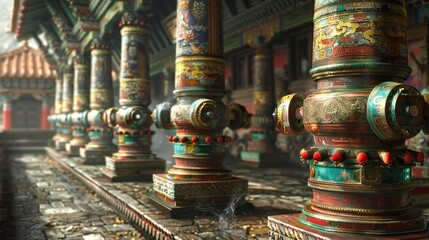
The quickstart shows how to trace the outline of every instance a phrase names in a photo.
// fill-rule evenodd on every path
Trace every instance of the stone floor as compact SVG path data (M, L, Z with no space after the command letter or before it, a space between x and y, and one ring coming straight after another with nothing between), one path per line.
M55 160L43 155L31 155L11 156L0 160L0 239L144 239L173 239L177 240L224 239L268 239L267 216L299 212L312 195L307 183L308 174L305 168L256 169L240 166L229 166L235 176L249 180L249 189L246 200L255 207L238 209L235 215L225 215L221 212L210 211L203 215L185 219L170 219L149 203L148 195L152 193L152 182L111 183L100 171L103 166L95 166L81 165L81 158L68 158L63 154L53 151ZM429 205L421 205L425 215L429 216ZM131 220L126 223L125 218ZM121 218L117 214L125 217Z
M294 169L288 168L266 169L258 169L241 166L229 166L235 176L249 180L249 188L246 200L255 207L238 209L235 215L226 215L219 211L207 209L207 214L186 219L170 219L151 204L148 197L152 192L152 182L137 182L113 183L103 175L101 170L102 166L83 165L81 158L69 158L62 153L47 148L48 155L55 159L72 172L80 179L99 193L106 201L110 201L122 215L128 215L128 219L134 219L144 232L149 232L154 239L181 239L185 240L216 239L268 239L267 216L300 212L304 204L311 198L311 191L307 184L308 174L305 167Z
M0 160L0 238L5 240L16 239L24 240L33 239L74 239L94 240L111 239L143 239L141 234L119 216L109 207L92 191L88 189L72 175L64 170L56 161L50 159L45 155L18 155L4 158Z

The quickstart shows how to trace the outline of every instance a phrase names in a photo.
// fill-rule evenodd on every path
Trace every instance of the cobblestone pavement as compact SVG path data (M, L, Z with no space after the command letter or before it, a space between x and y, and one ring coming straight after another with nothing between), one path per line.
M213 215L213 210L207 210L207 214L184 219L171 219L153 206L147 197L153 193L153 182L134 182L112 183L102 173L103 166L83 165L81 158L68 158L61 153L49 151L49 155L74 172L85 179L91 179L93 189L102 189L103 195L107 193L126 203L132 210L121 207L114 207L125 214L131 212L138 213L139 217L130 217L134 219L146 219L151 223L143 225L139 228L151 233L154 238L159 239L155 232L160 229L166 233L170 238L186 240L215 239L268 239L267 216L299 212L311 195L311 191L307 184L308 173L305 168L295 169L288 168L270 169L257 169L244 166L227 166L232 170L234 175L249 180L249 188L246 199L250 204L236 210L236 215L230 216L224 216L219 211Z
M104 204L96 194L87 188L70 173L63 169L56 160L52 160L43 155L25 155L4 160L0 164L0 239L94 239L143 239L140 233L135 230ZM299 212L307 201L311 198L311 190L307 185L308 174L305 168L292 169L288 168L266 169L256 169L240 166L228 166L235 176L249 180L249 188L246 199L255 208L242 208L236 211L237 215L225 217L220 214L208 214L186 219L171 219L149 204L148 195L152 193L152 182L140 182L112 183L99 171L103 166L82 165L80 158L59 157L71 168L91 179L95 185L105 189L106 193L121 199L151 222L138 230L155 233L153 229L159 226L165 231L174 235L174 239L191 240L220 239L240 239L255 240L268 239L267 216ZM429 215L428 204L419 206L423 209L425 216Z
M161 213L157 212L156 217L158 222L182 239L196 240L205 239L268 239L267 216L291 213L300 212L305 203L311 198L311 191L307 184L308 175L304 169L297 169L294 172L289 169L258 169L245 167L236 165L227 167L232 170L235 176L249 180L249 187L246 200L256 207L253 209L239 209L235 217L221 220L221 214L211 214L212 212L192 219L180 220L169 219ZM136 199L144 205L148 205L147 195L152 192L152 184L133 183L130 182L126 183L111 183L116 187ZM79 168L91 172L92 175L97 175L96 170L89 166L79 166Z
M0 240L21 239L25 240L32 239L78 239L91 240L114 239L143 239L140 233L116 214L107 206L91 191L62 168L55 161L48 158L44 155L23 155L7 157L0 160Z

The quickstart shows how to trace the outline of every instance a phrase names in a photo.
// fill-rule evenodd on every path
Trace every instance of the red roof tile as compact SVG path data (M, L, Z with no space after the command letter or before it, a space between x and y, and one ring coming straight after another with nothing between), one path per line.
M26 42L22 46L9 52L4 53L0 54L0 78L10 78L33 79L45 79L54 80L56 76L56 71L51 67L44 57L41 51L30 47Z

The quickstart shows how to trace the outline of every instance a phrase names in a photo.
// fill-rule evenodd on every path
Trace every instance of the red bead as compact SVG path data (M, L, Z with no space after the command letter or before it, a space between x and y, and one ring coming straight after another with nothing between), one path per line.
M411 153L407 152L404 156L403 158L405 163L409 164L410 163L414 160L413 157L413 155Z
M219 136L220 137L216 137L218 138L216 139L218 143L224 142L223 141L223 137Z
M318 151L316 151L313 155L313 159L317 161L322 161L322 154Z
M389 152L385 152L387 153L382 154L382 161L386 164L391 164L393 161L393 155Z
M366 153L365 152L361 152L357 155L356 159L359 164L364 164L368 162L368 157Z
M193 143L198 142L198 137L197 136L193 136L191 140Z
M302 149L300 152L300 154L301 158L306 159L310 158L309 157L309 154L307 150L306 149Z
M206 143L210 143L212 140L212 138L210 137L206 137L205 140Z
M179 138L176 136L175 136L171 139L175 142L179 141Z
M417 162L423 162L425 157L423 152L418 152L417 155Z
M181 137L180 140L181 143L184 143L188 140L187 137Z
M167 140L171 142L172 140L173 142L173 136L169 136L168 135Z
M341 153L339 152L334 152L331 157L332 161L335 162L342 162L343 158L342 160L343 157Z

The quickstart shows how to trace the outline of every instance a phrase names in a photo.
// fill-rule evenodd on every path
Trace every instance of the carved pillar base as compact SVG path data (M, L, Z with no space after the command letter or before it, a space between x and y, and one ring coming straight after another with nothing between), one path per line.
M77 129L73 130L73 138L70 142L66 144L66 149L68 157L69 156L79 156L80 154L80 149L81 147L85 147L86 141L86 135L83 129Z
M423 239L429 239L429 230L427 229L419 233L395 234L395 225L406 225L415 224L415 222L408 222L403 219L397 219L388 224L382 226L389 228L392 235L387 236L367 235L363 236L359 234L353 234L347 233L319 231L314 228L301 223L302 219L305 215L299 213L295 214L291 214L275 216L269 216L268 221L269 233L270 239L282 240L297 239L332 240L351 239L383 240ZM367 230L373 234L373 229L377 228L378 224L369 224L364 226L371 229ZM338 227L333 220L331 223L331 228L338 228ZM352 220L349 224L355 224Z
M91 128L89 134L89 138L92 140L84 147L80 148L80 156L84 159L82 164L105 164L105 157L110 156L117 151L117 148L112 142L111 130L107 128L105 129L101 129Z
M53 138L52 140L48 140L47 145L49 147L54 148L55 146L55 141Z
M79 156L79 150L81 146L72 145L69 143L68 142L65 146L65 150L66 150L68 156Z
M154 195L150 196L150 202L166 214L173 218L187 217L197 215L200 213L213 214L214 211L225 209L227 205L231 202L231 198L235 195L239 197L246 194L248 186L247 180L234 177L227 179L212 180L210 186L207 185L207 180L201 180L185 181L168 179L167 174L153 174L154 190Z
M67 141L56 141L55 144L55 148L60 151L65 151L66 149L66 147Z
M66 124L60 123L59 126L60 129L58 137L56 141L55 142L55 148L60 151L65 151L66 149L66 144L70 141L71 137L70 136L70 132L69 128L70 126Z
M80 155L83 159L83 164L92 165L104 165L106 156L110 156L115 152L117 151L116 147L113 144L112 147L103 149L102 148L98 149L96 149L80 148Z
M145 159L124 159L118 160L111 157L105 157L106 167L102 170L105 176L111 179L112 182L133 181L144 181L152 179L152 174L157 173L161 173L165 172L165 160L158 158L156 158L154 154L153 156L149 156Z

